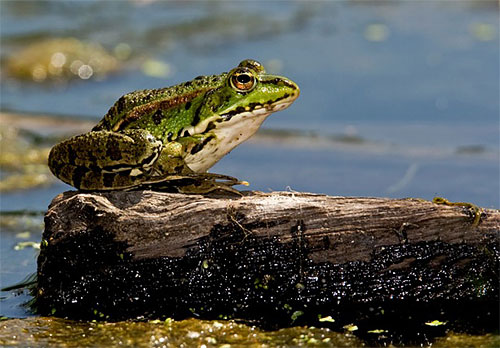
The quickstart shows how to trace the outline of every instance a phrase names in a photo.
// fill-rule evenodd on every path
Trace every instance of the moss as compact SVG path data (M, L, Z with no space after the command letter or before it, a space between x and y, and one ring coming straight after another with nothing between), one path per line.
M214 226L209 236L200 239L181 257L163 257L135 259L127 250L128 244L114 240L114 235L91 224L81 231L73 231L42 249L39 261L39 289L36 304L40 314L50 314L50 309L57 308L57 315L78 319L104 319L92 312L105 313L110 320L184 318L226 319L236 318L270 330L295 325L317 325L340 331L349 323L358 327L354 334L372 344L422 343L445 334L449 330L474 333L495 332L498 315L498 274L491 260L498 260L498 248L494 236L489 237L488 252L467 244L449 244L437 241L394 245L375 249L370 262L350 262L342 264L318 263L307 257L310 251L303 235L307 228L301 220L291 230L292 241L283 244L277 237L257 238L252 232L253 226L243 224L243 217L233 216L229 223ZM445 321L448 325L432 327L424 324L434 320ZM477 296L477 279L483 279L481 296ZM318 315L329 315L335 321L318 321ZM411 259L402 269L390 267ZM388 331L378 336L372 332L381 328ZM204 260L210 260L207 268L203 267ZM50 241L52 236L46 234L43 238ZM92 216L93 211L81 211Z

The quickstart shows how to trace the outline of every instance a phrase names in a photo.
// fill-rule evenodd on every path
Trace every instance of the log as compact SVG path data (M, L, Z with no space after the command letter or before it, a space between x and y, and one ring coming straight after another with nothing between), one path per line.
M38 283L35 294L35 309L41 314L83 319L120 320L134 318L237 318L269 328L304 324L342 329L345 325L354 324L362 331L391 328L392 337L409 325L437 331L428 323L434 320L452 321L455 329L494 330L498 324L498 289L500 210L482 209L480 221L475 221L474 213L468 206L449 206L416 199L356 198L292 192L244 192L242 197L187 195L143 190L130 192L118 191L99 193L64 192L55 198L48 209L38 263Z

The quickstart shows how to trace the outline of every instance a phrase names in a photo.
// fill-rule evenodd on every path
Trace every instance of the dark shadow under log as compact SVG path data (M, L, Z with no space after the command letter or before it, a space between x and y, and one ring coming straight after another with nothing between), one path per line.
M387 330L393 341L410 326L418 336L425 330L429 336L447 329L492 332L498 327L498 286L500 211L484 209L479 226L473 225L474 215L468 208L446 206L416 199L356 198L285 192L262 193L250 192L243 197L226 198L141 191L127 192L115 191L107 193L87 193L67 192L56 197L47 212L41 252L38 261L38 283L35 306L39 313L75 318L119 320L133 318L197 317L206 318L237 318L269 328L305 324L339 329L348 324L357 324L358 333L369 335L369 330ZM450 323L440 326L428 326L434 320Z

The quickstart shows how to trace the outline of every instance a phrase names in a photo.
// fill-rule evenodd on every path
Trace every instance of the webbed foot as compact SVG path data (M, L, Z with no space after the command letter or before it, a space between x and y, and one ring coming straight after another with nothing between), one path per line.
M189 194L205 194L217 191L222 191L227 192L241 196L241 192L231 186L240 185L244 185L248 187L249 183L227 175L212 173L188 173L190 174L172 175L167 175L144 182L133 189L150 189L159 191L174 192Z

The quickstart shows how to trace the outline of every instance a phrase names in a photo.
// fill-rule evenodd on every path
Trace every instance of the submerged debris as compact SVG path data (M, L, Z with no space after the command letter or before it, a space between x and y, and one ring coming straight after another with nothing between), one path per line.
M9 76L23 80L31 80L35 82L43 82L52 81L61 82L77 78L85 80L91 78L101 78L110 73L118 69L118 60L104 49L100 44L96 43L81 41L75 38L57 38L53 39L47 39L30 44L7 59L6 69Z

